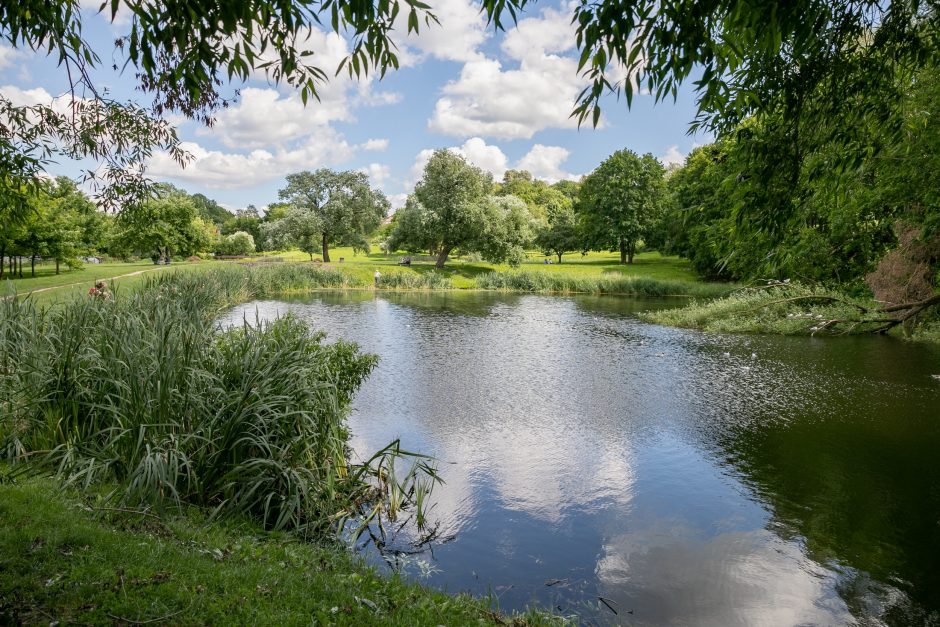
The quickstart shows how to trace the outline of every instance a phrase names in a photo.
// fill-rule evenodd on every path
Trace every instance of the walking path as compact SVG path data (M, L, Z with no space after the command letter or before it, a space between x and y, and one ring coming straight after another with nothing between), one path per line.
M91 280L81 281L67 284L38 288L19 294L14 296L25 296L53 290L78 286L88 283L93 283L97 280L93 279ZM149 268L107 278L101 280L109 281L113 281L118 279L136 276L146 273L162 270L172 266L160 266L162 267ZM13 298L14 295L8 295L3 298Z

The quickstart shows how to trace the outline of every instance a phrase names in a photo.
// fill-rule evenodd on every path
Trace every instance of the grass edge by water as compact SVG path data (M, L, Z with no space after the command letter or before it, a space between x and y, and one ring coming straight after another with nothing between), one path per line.
M505 617L491 607L492 600L436 591L393 575L381 575L338 545L303 542L291 535L265 532L252 522L208 520L204 511L192 507L175 516L162 518L107 508L108 503L56 487L51 479L33 478L21 482L0 482L0 607L1 621L111 624L152 622L166 624L326 624L459 625L502 624L525 625L560 624L562 619L534 611Z

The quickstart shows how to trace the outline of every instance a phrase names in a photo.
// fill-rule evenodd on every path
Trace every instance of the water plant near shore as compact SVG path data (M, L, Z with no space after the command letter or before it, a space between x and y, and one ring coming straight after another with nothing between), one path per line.
M350 463L345 419L352 396L377 361L343 340L328 344L293 317L221 330L214 322L219 311L245 299L347 279L338 272L306 266L263 267L226 267L209 273L160 275L149 280L143 289L110 300L81 299L43 310L28 300L7 300L0 304L0 438L2 456L13 463L14 473L52 473L65 483L83 488L105 484L116 486L110 496L118 502L164 508L187 503L207 507L219 514L248 515L270 528L319 533L365 511L387 511L389 494L395 494L395 509L407 507L416 490L423 492L437 478L427 460L391 446L364 464ZM385 470L401 457L410 457L415 469L396 481Z
M532 271L515 271L513 272L490 272L477 277L476 282L478 288L511 291L545 293L578 293L650 296L682 296L713 297L726 294L734 287L727 284L703 283L696 283L655 279L644 277L626 277L614 274L598 276L590 276Z

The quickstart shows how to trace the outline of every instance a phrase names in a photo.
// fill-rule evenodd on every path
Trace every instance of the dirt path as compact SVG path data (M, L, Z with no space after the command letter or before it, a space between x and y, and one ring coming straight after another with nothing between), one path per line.
M88 283L94 283L96 279L89 280L72 283L41 288L37 288L21 294L17 294L17 296L27 296L33 294L60 289L78 286ZM124 278L136 276L146 273L163 270L169 266L150 268L115 276L99 280L112 281ZM7 296L4 298L9 298L12 296Z

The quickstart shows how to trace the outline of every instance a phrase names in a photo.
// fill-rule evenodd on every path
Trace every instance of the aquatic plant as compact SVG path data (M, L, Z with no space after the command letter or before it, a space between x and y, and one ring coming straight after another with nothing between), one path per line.
M291 317L222 329L214 322L220 310L244 299L273 293L276 287L317 284L337 280L331 270L279 267L228 267L199 274L168 274L150 279L144 289L108 300L81 299L43 310L27 299L0 302L0 450L16 473L52 473L65 484L80 487L109 486L111 498L121 503L164 508L187 503L211 508L217 514L249 515L271 528L319 532L362 510L395 513L410 506L416 483L436 478L428 461L391 446L364 464L350 464L345 420L351 398L377 361L346 341L324 344L322 334L312 334L305 324ZM388 481L381 473L405 457L417 461L402 480Z
M526 271L498 272L493 271L479 276L476 280L477 287L484 289L546 293L579 293L657 296L683 296L714 297L728 293L734 287L726 284L698 283L656 279L645 277L627 277L616 274L597 276L588 276L551 272Z

